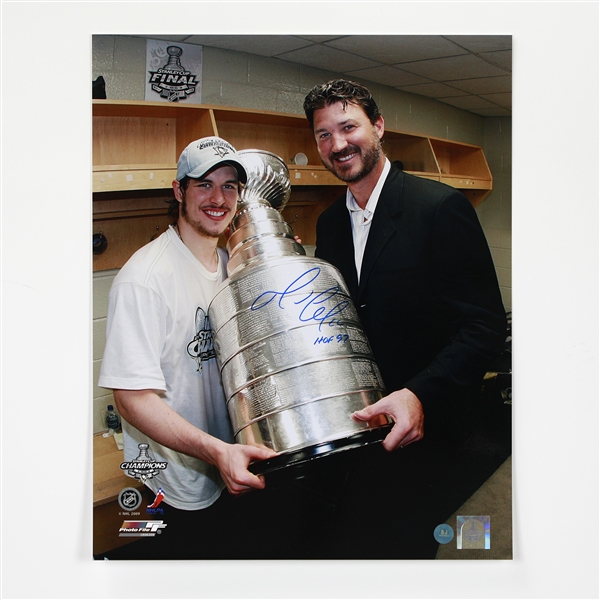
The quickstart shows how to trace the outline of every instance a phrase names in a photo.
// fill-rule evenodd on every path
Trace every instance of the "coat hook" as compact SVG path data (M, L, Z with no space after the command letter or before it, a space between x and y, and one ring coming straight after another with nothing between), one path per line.
M156 231L152 237L150 237L150 241L153 241L159 234L159 226L156 226Z
M102 232L98 232L100 233L93 234L93 254L96 255L102 254L106 250L108 243L107 239Z

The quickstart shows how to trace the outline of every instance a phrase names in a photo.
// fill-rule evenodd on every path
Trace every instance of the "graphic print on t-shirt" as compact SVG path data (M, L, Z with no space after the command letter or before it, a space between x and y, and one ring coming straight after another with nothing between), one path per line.
M202 362L210 360L216 356L214 348L213 339L208 317L202 308L197 307L195 317L195 323L196 333L194 339L188 344L187 349L188 354L197 361L197 371L202 371Z

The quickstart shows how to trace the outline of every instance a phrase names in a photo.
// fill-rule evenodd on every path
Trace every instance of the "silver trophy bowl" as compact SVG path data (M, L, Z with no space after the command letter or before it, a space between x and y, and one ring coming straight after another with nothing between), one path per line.
M238 153L248 172L248 181L241 194L227 246L229 253L228 278L219 288L209 307L209 317L228 407L236 441L244 444L263 445L280 453L277 458L252 464L253 472L266 473L382 440L389 430L391 422L383 415L368 422L353 421L351 414L379 400L385 393L382 379L345 283L336 268L322 260L307 256L280 214L291 194L289 172L284 162L274 154L258 150L245 150Z

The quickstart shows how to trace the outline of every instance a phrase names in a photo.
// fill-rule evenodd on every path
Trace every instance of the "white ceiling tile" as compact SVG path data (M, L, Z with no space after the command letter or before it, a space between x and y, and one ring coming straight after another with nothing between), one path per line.
M322 69L342 73L347 72L352 69L366 68L379 65L378 63L370 59L354 55L337 49L322 45L314 45L304 48L276 56L280 59L311 66Z
M442 83L426 83L422 84L398 87L403 91L434 98L443 98L461 96L465 95L464 91L455 88Z
M378 83L392 87L402 86L426 82L424 78L390 66L380 66L366 69L347 71L344 73L350 78L354 77Z
M467 51L440 36L428 35L359 35L355 36L348 36L327 42L327 45L341 49L351 53L366 56L372 59L388 65L427 59L467 54Z
M511 108L512 104L512 93L499 93L497 94L482 94L481 97L494 103L502 107L507 108Z
M347 36L333 35L298 35L294 37L296 37L316 43L323 43L335 39L342 37L346 37Z
M485 53L481 53L479 56L483 59L488 61L493 64L512 72L512 50L506 50L502 51L493 52Z
M278 35L192 35L187 42L235 51L242 52L271 57L307 46L311 46L311 42L299 38L294 36Z
M466 92L479 95L489 93L504 93L512 91L512 75L504 75L497 77L485 77L474 79L456 80L452 81L450 85L453 87Z
M471 109L488 108L494 108L494 103L477 96L469 95L467 96L463 96L439 99L439 101L449 104L458 108L469 110Z
M471 77L487 77L505 75L505 71L488 63L473 55L468 54L466 55L421 61L401 65L404 70L438 81L450 81L454 80L465 79L466 73Z
M127 37L139 37L145 39L151 39L167 41L181 42L185 42L191 36L187 35L138 35L133 34Z
M488 52L502 50L510 50L512 47L512 35L451 35L444 37L452 41L469 51L479 54L483 52Z

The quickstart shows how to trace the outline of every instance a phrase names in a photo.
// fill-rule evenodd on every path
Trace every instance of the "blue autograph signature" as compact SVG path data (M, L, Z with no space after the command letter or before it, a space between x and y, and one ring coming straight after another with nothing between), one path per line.
M259 310L277 299L279 309L285 310L284 300L290 295L303 290L307 292L306 296L294 302L295 305L304 305L298 317L301 322L315 321L319 323L319 332L325 323L331 327L341 324L341 320L334 318L341 313L351 303L345 297L334 306L328 309L325 303L341 291L337 285L320 292L307 289L319 276L321 272L320 267L315 267L305 272L289 284L286 289L280 292L276 291L267 291L258 296L251 306L251 310Z

